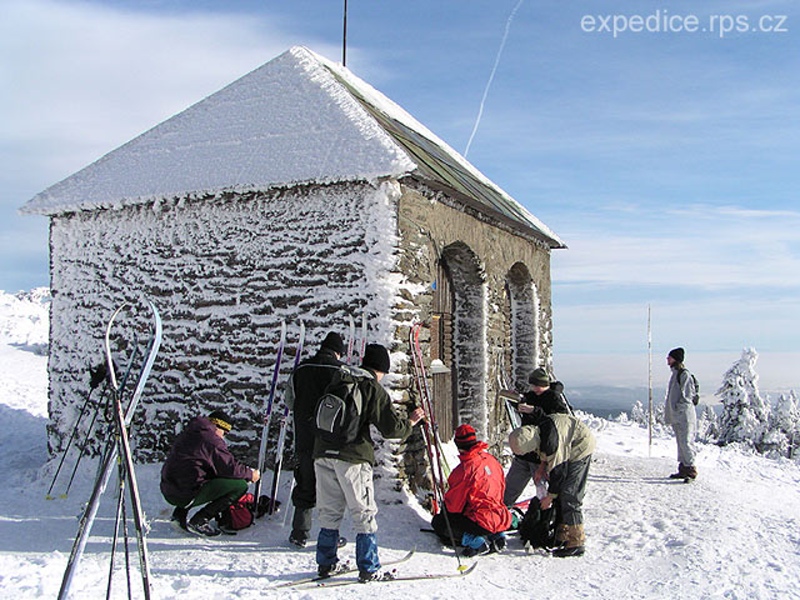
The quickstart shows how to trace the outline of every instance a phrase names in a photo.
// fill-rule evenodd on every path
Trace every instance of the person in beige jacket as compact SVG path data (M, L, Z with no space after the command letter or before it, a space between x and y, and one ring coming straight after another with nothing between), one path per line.
M586 424L572 415L556 413L542 416L535 423L515 429L510 435L509 442L512 452L519 458L540 463L533 480L538 483L544 479L548 479L548 495L540 501L542 510L554 504L556 508L556 541L558 546L552 554L559 557L579 556L584 554L585 535L582 511L582 506L592 455L596 445L594 436Z

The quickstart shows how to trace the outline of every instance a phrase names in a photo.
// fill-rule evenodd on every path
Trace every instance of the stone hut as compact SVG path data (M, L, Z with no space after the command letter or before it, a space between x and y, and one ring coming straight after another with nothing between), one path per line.
M161 460L175 431L192 415L209 409L206 392L221 392L238 425L229 441L244 454L257 454L259 432L257 427L274 362L281 320L288 324L287 354L281 368L284 375L291 369L292 348L301 319L307 329L306 350L311 353L330 329L347 336L349 318L367 316L369 340L391 348L393 367L387 385L399 405L416 400L408 349L411 323L422 320L425 363L439 358L450 370L429 376L439 432L445 443L458 423L470 421L488 442L499 444L507 431L507 418L495 395L503 378L521 387L533 367L552 364L551 250L566 247L552 231L401 108L347 70L297 46L35 196L21 210L50 218L51 328L49 366L50 451L60 451L89 388L88 366L101 361L105 323L120 303L148 298L159 308L164 324L163 343L135 421L138 459ZM417 471L406 458L406 473Z

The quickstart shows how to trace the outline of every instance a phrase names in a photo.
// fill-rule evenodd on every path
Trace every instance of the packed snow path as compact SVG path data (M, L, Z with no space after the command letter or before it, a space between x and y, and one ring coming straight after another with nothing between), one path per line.
M800 534L798 530L800 470L796 464L768 460L710 446L702 447L699 464L700 478L689 485L664 478L675 469L673 439L657 439L648 454L646 430L634 425L593 419L599 446L592 468L585 505L587 552L583 558L558 559L540 554L527 554L512 535L507 552L478 558L478 569L462 580L379 583L327 590L289 589L271 592L269 586L298 577L314 569L314 547L298 550L287 544L288 530L281 513L231 537L201 539L173 530L168 521L170 511L158 493L158 465L140 466L137 473L151 529L148 538L155 598L242 598L282 597L371 598L438 598L469 597L540 598L800 598ZM0 493L0 597L51 598L56 596L84 500L89 496L94 464L84 465L68 499L44 500L53 465L43 470L45 418L0 405L5 426L0 442L0 475L6 483ZM382 468L377 483L381 556L387 561L416 546L417 554L400 568L403 574L456 571L457 562L452 550L442 548L431 534L418 532L428 524L426 515L404 491L397 491L389 472ZM115 492L113 478L73 585L75 599L104 598ZM121 557L115 579L115 598L126 597ZM352 542L340 553L342 558L353 558ZM347 521L342 533L352 541L356 538ZM289 473L282 484L282 498L288 494ZM134 560L134 585L139 581ZM135 586L134 597L142 597Z

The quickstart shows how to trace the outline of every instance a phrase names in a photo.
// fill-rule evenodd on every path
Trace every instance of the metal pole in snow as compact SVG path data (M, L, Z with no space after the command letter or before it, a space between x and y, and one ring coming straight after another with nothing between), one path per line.
M652 444L653 412L653 400L652 377L652 346L651 323L651 308L648 303L647 320L648 356L648 434L648 455L651 456Z

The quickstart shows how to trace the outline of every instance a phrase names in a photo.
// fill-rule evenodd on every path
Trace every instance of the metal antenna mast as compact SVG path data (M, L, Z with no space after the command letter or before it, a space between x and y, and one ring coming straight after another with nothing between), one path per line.
M347 32L347 0L344 0L343 23L343 33L342 56L342 66L346 66L346 54Z

